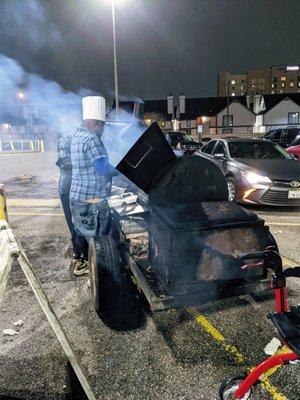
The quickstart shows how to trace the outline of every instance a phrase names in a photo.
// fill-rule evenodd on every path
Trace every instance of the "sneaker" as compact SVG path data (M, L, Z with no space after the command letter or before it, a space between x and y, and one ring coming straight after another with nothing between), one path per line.
M75 274L73 275L79 276L90 273L89 272L88 263L88 261L84 260L77 260L76 264L75 262L75 267L73 273Z

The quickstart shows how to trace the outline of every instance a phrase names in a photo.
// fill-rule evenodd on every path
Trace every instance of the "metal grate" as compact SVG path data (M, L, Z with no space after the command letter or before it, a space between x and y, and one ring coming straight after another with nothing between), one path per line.
M288 196L288 191L282 190L275 190L269 189L263 196L261 200L264 203L270 203L276 205L283 205L300 206L300 199L289 199Z
M273 181L273 185L277 187L282 187L291 188L291 182L293 181L287 180L275 180L277 181Z

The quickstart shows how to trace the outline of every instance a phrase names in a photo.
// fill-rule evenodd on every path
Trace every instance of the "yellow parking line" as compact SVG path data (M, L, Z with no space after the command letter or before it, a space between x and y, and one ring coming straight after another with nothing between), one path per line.
M300 228L300 223L294 223L275 221L266 221L266 225L275 226L293 226L297 227L299 226Z
M240 353L236 347L228 343L227 342L224 336L201 314L198 314L196 310L190 307L189 311L195 318L195 319L200 326L211 336L212 336L214 340L221 344L224 349L231 354L238 363L243 363L245 359L243 355L243 354Z
M294 268L293 267L299 266L299 262L298 264L291 260L285 257L281 256L282 260L282 263L284 268L290 267Z
M242 364L245 360L245 356L233 345L227 342L226 338L208 321L206 317L201 314L199 314L195 308L189 308L188 310L193 317L194 317L196 321L204 330L207 333L219 344L229 353L234 357L238 364ZM266 373L261 383L263 388L271 395L274 400L287 400L287 397L281 393L279 391L268 379L279 367L276 367ZM286 347L283 352L287 351Z
M62 213L47 213L39 212L41 213L35 212L11 212L10 211L9 216L48 216L61 217L65 215Z

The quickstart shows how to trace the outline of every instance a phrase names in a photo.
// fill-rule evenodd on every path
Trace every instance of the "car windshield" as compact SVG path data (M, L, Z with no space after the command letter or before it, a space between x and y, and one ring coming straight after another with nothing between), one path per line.
M267 141L230 141L228 144L230 154L232 158L249 159L291 159L294 158L290 155L282 148L278 145Z
M186 134L185 133L183 137L184 141L188 142L192 142L193 140L191 137Z

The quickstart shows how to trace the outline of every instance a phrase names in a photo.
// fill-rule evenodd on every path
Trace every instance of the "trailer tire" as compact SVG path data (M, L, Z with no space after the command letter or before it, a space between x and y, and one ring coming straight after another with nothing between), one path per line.
M118 287L121 283L122 276L121 272L119 252L118 253L117 245L111 235L103 235L101 236L90 240L89 247L89 272L91 292L95 310L99 313L101 306L101 286L106 285L114 286Z

